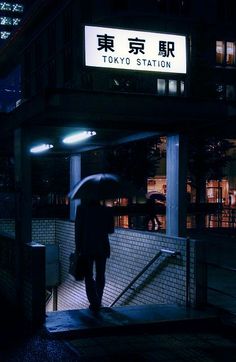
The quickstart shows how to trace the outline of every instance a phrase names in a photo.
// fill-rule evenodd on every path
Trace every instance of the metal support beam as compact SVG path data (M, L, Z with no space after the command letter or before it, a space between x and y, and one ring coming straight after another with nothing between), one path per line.
M186 236L186 220L187 212L186 214L187 204L187 182L187 144L186 137L182 135L173 135L168 137L167 144L167 204L166 208L167 230L167 235L174 236Z
M70 158L70 190L72 190L75 185L81 180L81 155L79 154L75 155L72 155ZM73 221L75 220L76 213L76 209L79 203L79 200L73 200L75 201L70 201L70 220Z
M23 275L24 271L23 254L25 244L31 242L32 226L32 206L31 183L31 167L30 156L28 148L28 138L27 131L23 129L17 129L15 132L14 146L15 166L15 219L16 261L16 288L20 303L22 295Z

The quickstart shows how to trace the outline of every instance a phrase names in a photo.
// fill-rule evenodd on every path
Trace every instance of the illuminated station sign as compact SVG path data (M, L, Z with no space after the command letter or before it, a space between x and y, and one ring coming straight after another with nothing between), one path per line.
M88 66L134 70L171 73L178 73L185 74L187 66L186 55L186 36L161 33L146 32L130 30L119 29L91 26L85 26L85 65Z

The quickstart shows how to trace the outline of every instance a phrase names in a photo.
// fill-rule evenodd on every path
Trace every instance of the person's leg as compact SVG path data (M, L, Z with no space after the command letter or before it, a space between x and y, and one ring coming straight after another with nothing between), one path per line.
M100 306L101 304L102 298L105 285L105 277L106 261L106 257L99 257L95 259L96 271L96 286L97 294L99 301Z
M145 222L144 220L146 230L149 230L149 224L151 220L151 218L152 217L149 216L145 217Z
M156 215L156 220L158 227L158 231L160 229L162 224Z
M151 229L149 230L154 231L155 229L155 218L152 216L150 219L151 225Z
M95 309L99 307L100 305L100 299L98 296L97 292L97 288L96 283L93 277L93 265L95 260L93 258L89 258L86 260L85 271L85 283L86 293L90 306L91 309Z

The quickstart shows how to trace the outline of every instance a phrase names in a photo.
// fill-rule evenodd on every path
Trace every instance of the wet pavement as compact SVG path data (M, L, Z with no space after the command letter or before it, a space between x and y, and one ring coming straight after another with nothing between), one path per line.
M178 362L182 361L189 362L224 362L235 362L236 350L236 339L219 332L206 330L204 331L186 330L188 331L171 332L165 333L161 332L140 334L134 334L100 337L79 339L70 341L69 345L77 354L80 361L141 361Z
M138 329L158 330L171 329L177 326L181 325L181 327L195 323L195 325L215 323L218 319L218 310L213 308L198 310L172 304L168 305L164 304L158 304L156 305L141 305L135 306L105 307L101 309L99 313L94 313L87 309L70 310L66 311L50 312L47 313L45 327L46 331L51 337L60 338L68 338L76 336L99 335L121 332L134 331Z
M82 361L149 361L172 362L188 361L205 362L236 362L236 338L235 329L223 326L214 310L204 311L185 310L176 306L134 307L108 310L106 309L96 316L89 310L72 311L72 315L62 317L56 312L47 319L45 327L35 332L30 331L20 318L6 307L1 309L1 321L0 362L7 362L61 361L65 362ZM76 329L76 324L79 334L70 333Z

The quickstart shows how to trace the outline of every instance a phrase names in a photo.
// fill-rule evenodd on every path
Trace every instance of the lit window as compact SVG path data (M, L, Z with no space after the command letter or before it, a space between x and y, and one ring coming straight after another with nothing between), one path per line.
M169 80L169 95L172 96L177 95L177 80Z
M16 26L20 23L21 19L19 18L14 18L12 19L12 23L15 27Z
M9 17L0 17L0 24L3 25L12 25L12 19Z
M3 39L7 39L9 37L10 33L10 32L5 31L1 31L0 34L0 38Z
M234 65L235 63L235 43L233 42L227 42L226 45L227 52L226 53L226 64L230 65Z
M10 11L11 9L11 4L6 2L0 2L0 10L5 11Z
M224 42L222 41L216 41L216 62L219 64L223 64L224 62L225 46Z
M217 64L226 65L235 65L236 61L236 51L235 42L216 41L216 62Z
M15 12L23 12L24 8L23 5L17 4L12 4L12 11Z
M166 94L166 80L164 79L157 79L157 91L158 95L162 95L162 96Z
M185 94L185 84L184 80L168 79L157 79L157 94L161 96L184 96Z

